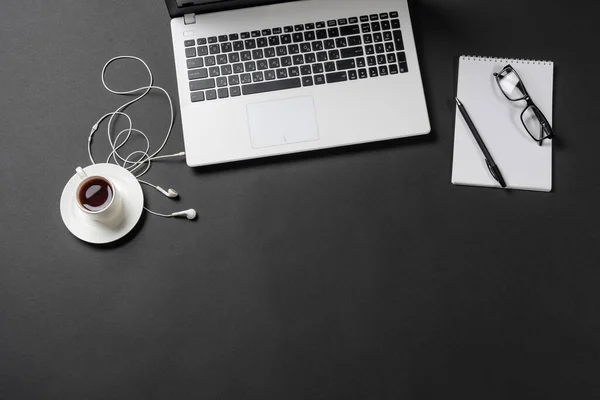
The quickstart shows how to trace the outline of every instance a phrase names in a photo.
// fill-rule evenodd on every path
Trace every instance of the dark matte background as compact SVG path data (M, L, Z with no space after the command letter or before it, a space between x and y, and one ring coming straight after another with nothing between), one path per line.
M147 179L182 192L179 204L146 190L148 205L163 212L195 207L201 216L197 222L144 217L135 233L116 245L100 249L73 238L61 221L58 202L63 187L78 165L87 165L86 136L95 120L124 101L104 91L100 82L100 67L114 55L133 54L144 58L156 74L156 83L177 94L168 16L163 1L36 0L2 3L0 15L0 175L2 183L0 221L0 399L439 399L591 399L600 397L600 295L598 127L599 7L590 3L537 1L422 0L411 3L433 131L430 137L196 170L178 160L154 166ZM451 186L456 58L460 53L551 60L555 61L555 189L551 195ZM168 116L165 99L156 95L131 109L137 126L159 142ZM123 64L108 75L117 88L141 85L146 77L136 64ZM181 125L178 119L168 151L182 151Z

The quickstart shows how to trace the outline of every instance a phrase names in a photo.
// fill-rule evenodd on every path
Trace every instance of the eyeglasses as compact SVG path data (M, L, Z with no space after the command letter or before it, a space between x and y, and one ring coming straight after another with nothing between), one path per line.
M523 82L517 72L511 65L507 65L498 73L493 74L499 87L506 98L510 101L515 102L523 100L527 102L526 106L521 115L521 120L526 130L533 139L541 145L545 139L552 139L555 135L553 130L550 124L539 108L535 105L527 91Z

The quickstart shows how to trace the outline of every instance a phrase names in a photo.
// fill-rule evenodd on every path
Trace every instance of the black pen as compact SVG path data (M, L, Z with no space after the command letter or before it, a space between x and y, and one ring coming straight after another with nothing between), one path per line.
M484 156L486 163L491 174L500 184L502 188L506 188L506 184L500 171L484 143L472 121L469 116L465 108L458 98L456 98L456 102L459 110L468 126L471 132L478 144Z

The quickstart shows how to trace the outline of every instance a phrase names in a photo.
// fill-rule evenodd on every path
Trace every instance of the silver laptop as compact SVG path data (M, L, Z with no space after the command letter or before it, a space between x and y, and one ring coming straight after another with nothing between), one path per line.
M185 146L188 166L199 166L427 134L430 127L407 0L310 0L294 1L260 0L165 0L170 14Z

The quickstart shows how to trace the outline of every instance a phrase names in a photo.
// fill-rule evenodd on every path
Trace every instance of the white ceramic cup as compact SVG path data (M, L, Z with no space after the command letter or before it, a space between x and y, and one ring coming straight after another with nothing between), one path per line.
M99 175L88 176L82 168L80 167L75 169L81 181L77 187L75 200L79 208L87 217L91 219L107 225L114 226L121 222L123 218L123 212L121 195L112 181L108 177ZM109 204L100 210L94 211L88 209L81 204L80 199L80 192L86 183L94 179L101 179L107 182L110 186L113 192L113 196Z

